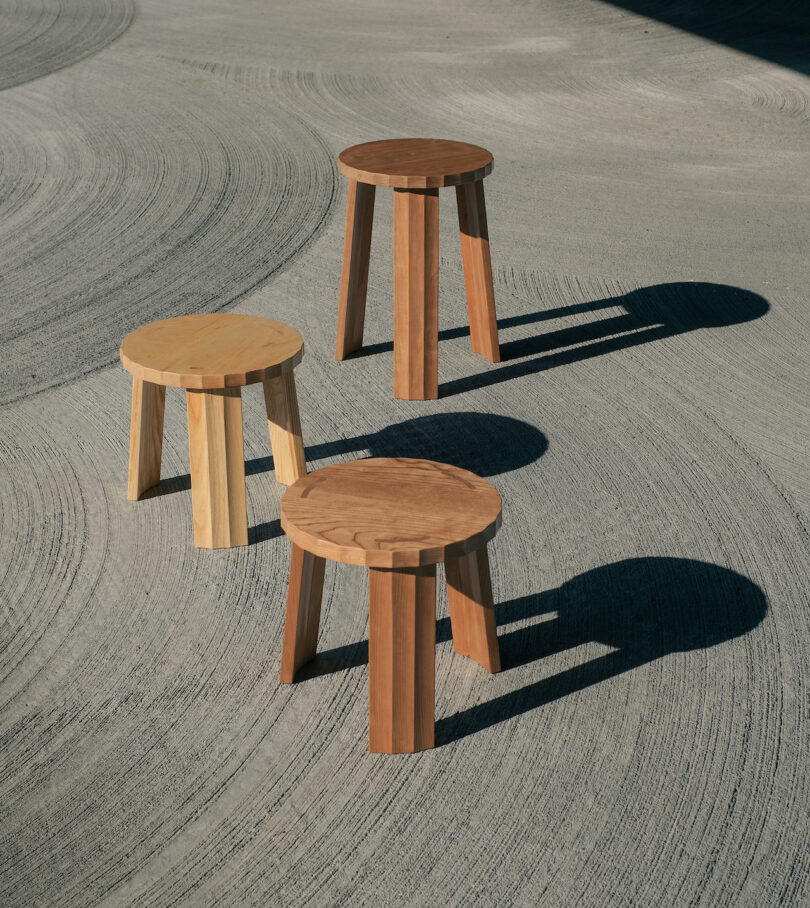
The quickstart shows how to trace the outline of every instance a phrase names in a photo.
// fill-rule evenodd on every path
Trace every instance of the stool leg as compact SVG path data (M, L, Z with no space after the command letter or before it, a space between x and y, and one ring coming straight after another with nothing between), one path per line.
M483 180L456 186L461 243L472 351L487 357L491 362L500 362L500 357L486 213Z
M435 564L416 568L386 569L369 568L369 751L379 753L408 753L433 748L434 741L435 614Z
M187 399L194 536L195 546L205 548L222 548L247 544L247 526L242 415L240 387L205 390L187 390Z
M293 371L289 371L265 380L263 384L271 447L273 454L276 478L279 483L289 485L306 474L306 465L295 383Z
M376 186L349 179L337 333L335 359L342 360L362 346L375 194Z
M501 667L487 551L485 547L461 557L447 561L445 565L453 641L456 652L477 662L490 672L499 672Z
M401 399L424 400L438 398L438 189L394 189L394 396Z
M127 499L136 500L148 489L158 484L160 479L165 397L165 387L133 377L131 405L131 420Z
M316 653L325 566L325 560L293 544L292 549L280 677L280 682L286 684L292 683L295 674L299 668L312 660Z

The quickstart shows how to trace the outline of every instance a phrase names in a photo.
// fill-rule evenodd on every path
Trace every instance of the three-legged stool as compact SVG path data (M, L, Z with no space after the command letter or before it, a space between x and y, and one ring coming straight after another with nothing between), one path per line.
M133 375L128 488L128 500L135 500L160 481L165 386L186 388L188 420L194 537L196 547L217 548L248 544L241 396L241 386L262 381L277 481L288 485L307 474L293 370L303 357L303 339L295 329L270 319L230 313L188 315L150 323L131 332L121 344L120 357L124 368Z
M438 394L438 188L455 185L456 191L472 350L497 363L500 359L483 182L493 168L493 157L487 150L471 144L437 139L397 139L371 142L350 147L339 154L338 167L349 180L349 184L335 359L341 360L362 347L375 188L381 185L394 188L394 397L409 399L436 399Z
M316 656L325 559L369 567L369 748L371 752L398 753L426 750L434 746L435 580L437 563L445 563L454 650L476 661L491 673L501 670L486 544L493 538L501 522L501 499L492 485L470 472L445 464L409 458L372 458L326 467L299 480L286 491L281 504L281 525L293 543L280 680L290 684L297 670Z

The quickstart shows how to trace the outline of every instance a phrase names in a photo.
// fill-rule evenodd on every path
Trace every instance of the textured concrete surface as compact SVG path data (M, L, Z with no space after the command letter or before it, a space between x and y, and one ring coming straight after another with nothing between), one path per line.
M810 549L808 248L810 61L805 3L557 0L463 2L187 0L0 0L0 837L0 905L804 905L810 898L808 715ZM276 523L281 491L273 476L259 390L244 392L250 546L229 552L193 549L184 399L168 393L162 487L139 504L124 500L130 382L116 361L121 336L152 318L223 308L281 318L304 333L308 350L297 375L310 468L365 454L410 454L458 463L491 478L505 499L504 525L491 550L504 671L494 678L453 653L440 574L436 712L439 747L422 755L386 758L367 754L366 581L363 570L328 566L319 658L301 684L277 685L289 546ZM504 362L493 366L470 352L452 191L441 195L441 399L424 404L391 400L391 194L378 192L367 320L368 356L332 361L345 194L334 160L345 145L397 134L470 139L493 150L497 166L486 182Z

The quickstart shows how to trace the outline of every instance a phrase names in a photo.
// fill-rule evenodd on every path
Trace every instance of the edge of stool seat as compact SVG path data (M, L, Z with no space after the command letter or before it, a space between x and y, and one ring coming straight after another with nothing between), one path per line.
M302 362L304 351L304 341L297 329L276 320L258 316L245 316L249 318L258 318L281 325L298 335L301 344L294 353L280 362L273 363L254 369L221 373L204 372L206 366L200 367L200 374L182 373L162 370L144 365L131 357L125 348L128 340L140 330L156 323L172 321L173 318L156 320L140 326L127 334L122 341L119 348L119 358L124 369L138 379L167 387L175 387L187 390L214 390L246 386L279 376L292 371ZM239 313L209 313L213 315L242 315ZM193 318L195 314L173 317L177 319Z
M444 543L409 549L405 540L402 548L365 548L328 540L296 525L287 514L286 501L295 499L303 486L311 482L320 471L315 471L298 480L288 488L282 499L280 511L281 528L293 543L311 554L335 562L371 568L393 569L422 567L445 562L484 548L496 535L502 524L502 502L496 489L482 477L453 465L413 458L376 458L370 457L346 462L346 464L361 464L367 461L396 460L428 463L448 467L461 473L469 473L477 480L487 485L497 497L499 506L495 518L464 538ZM334 464L331 468L339 468L345 464Z
M482 166L469 170L429 174L392 174L370 170L347 163L343 158L346 153L366 146L408 141L400 137L362 143L343 149L338 156L338 168L343 175L350 179L366 184L391 188L408 189L430 189L461 185L483 179L494 170L494 160L492 154L485 148L469 143L458 142L489 155L489 161ZM414 137L412 141L455 141L420 137Z
M424 567L442 563L466 555L484 548L496 535L502 524L501 514L489 527L471 539L431 549L413 550L366 550L346 548L324 542L322 538L317 537L295 527L290 531L290 526L282 510L280 520L281 528L293 543L309 553L333 562L370 568L391 569ZM341 552L339 557L337 551Z

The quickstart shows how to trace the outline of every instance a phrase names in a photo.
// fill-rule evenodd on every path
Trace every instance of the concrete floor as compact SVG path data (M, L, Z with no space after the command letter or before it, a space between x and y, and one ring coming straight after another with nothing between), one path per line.
M0 0L0 801L0 905L806 905L810 899L810 794L808 713L810 549L808 241L810 90L810 17L803 2L690 2L301 0L294 4L250 0ZM366 454L406 454L457 463L490 478L504 498L504 527L490 548L504 672L494 677L453 653L440 573L435 751L388 758L367 753L366 578L362 569L328 566L318 661L299 684L277 685L289 547L276 522L282 490L272 474L260 391L244 391L250 546L213 552L193 549L183 394L168 393L162 487L138 504L125 501L130 382L116 360L122 336L152 318L217 309L256 313L291 323L305 335L307 355L296 372L310 469ZM504 363L493 365L470 352L452 190L441 193L440 400L421 403L392 400L391 193L378 192L366 332L372 354L340 363L332 359L346 194L335 155L353 142L400 135L446 136L487 146L497 162L486 186Z

